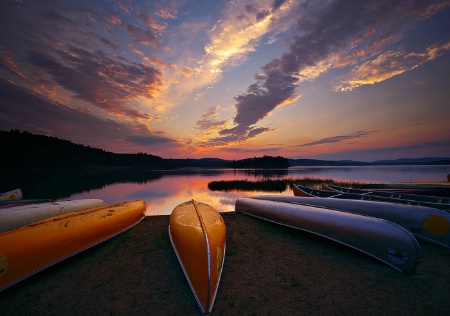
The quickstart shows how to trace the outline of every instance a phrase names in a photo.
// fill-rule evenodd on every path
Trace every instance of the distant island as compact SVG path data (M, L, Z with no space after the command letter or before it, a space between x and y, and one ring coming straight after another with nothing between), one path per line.
M227 160L215 158L189 159L177 159L165 158L145 153L126 154L109 152L101 149L74 143L59 138L33 134L25 131L12 130L10 131L0 131L0 145L3 150L0 159L1 169L32 169L41 170L57 168L82 168L88 170L130 169L137 170L161 170L185 168L215 168L280 169L298 166L357 166L380 165L450 165L450 157L436 157L411 159L383 160L371 162L353 161L336 161L309 159L290 159L278 156L268 156L249 158L238 160Z

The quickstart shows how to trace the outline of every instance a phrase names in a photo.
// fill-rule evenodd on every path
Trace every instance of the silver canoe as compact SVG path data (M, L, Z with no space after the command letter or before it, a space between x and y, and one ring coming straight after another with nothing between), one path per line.
M441 210L427 207L419 206L396 204L375 201L332 199L334 198L306 197L273 195L263 195L251 197L255 199L268 200L288 203L301 204L332 209L340 211L365 215L384 219L395 223L405 228L418 238L422 239L450 248L450 214Z
M446 197L426 195L411 194L400 192L373 191L366 189L359 189L347 188L323 183L322 188L323 190L341 193L348 193L365 195L376 196L391 198L409 201L416 201L420 203L425 203L429 206L433 206L440 209L450 210L450 198ZM427 204L432 202L433 204Z
M2 209L0 213L0 233L8 231L26 225L52 217L68 213L102 206L105 204L103 200L99 199L80 199L78 200L60 201L20 206L12 208Z
M297 184L293 184L293 191L295 196L306 196L327 197L331 197L341 199L362 200L375 201L379 201L391 203L410 205L416 205L430 207L444 210L445 211L450 211L449 208L448 210L449 205L437 203L431 203L427 202L410 200L380 196L351 193L343 193L335 191L329 191L302 186Z
M238 198L235 203L235 212L242 212L268 221L295 228L325 237L360 251L381 261L393 268L406 274L413 273L419 262L420 249L416 239L404 228L394 223L377 218L316 207L248 198Z

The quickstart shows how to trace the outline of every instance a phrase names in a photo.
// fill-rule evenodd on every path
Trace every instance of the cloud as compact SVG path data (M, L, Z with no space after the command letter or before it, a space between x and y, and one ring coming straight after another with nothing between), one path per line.
M160 132L152 132L145 125L134 122L133 124L119 123L113 120L100 118L86 111L72 109L64 105L42 97L0 78L0 102L2 106L0 114L0 125L2 130L7 130L20 128L32 133L58 137L78 143L84 144L114 152L126 152L130 153L141 152L146 152L158 155L165 155L170 148L180 148L176 140L171 139Z
M65 51L55 51L55 58L37 51L30 51L27 61L34 67L45 71L55 83L74 93L75 97L93 104L113 114L142 119L149 119L148 115L138 112L127 106L127 102L140 97L151 98L160 85L160 79L161 73L155 68L142 64L131 64L121 63L108 58L103 52L91 51L78 47L68 46Z
M136 135L132 135L130 136L126 136L124 140L141 145L150 146L159 144L170 145L178 145L178 144L174 139L162 136L157 135L141 136Z
M48 97L53 97L47 91L57 86L59 102L63 97L67 103L73 106L80 106L82 100L101 109L104 113L122 120L152 120L152 114L146 112L150 107L137 106L145 103L149 104L157 99L163 84L161 70L170 66L148 53L148 49L158 49L165 29L165 19L174 17L169 7L162 2L157 1L131 6L127 3L118 1L110 3L99 1L91 4L87 7L75 1L62 1L48 0L45 5L38 5L28 2L3 6L0 15L0 27L6 30L0 39L0 69L6 70L8 74L1 77L15 81L22 86L39 91ZM136 62L135 53L142 62Z
M201 58L193 58L189 64L183 64L184 69L193 69L188 81L183 81L182 87L174 87L183 90L178 94L183 95L191 91L209 86L218 81L224 72L233 67L237 67L247 61L249 54L257 50L266 36L278 34L286 30L289 26L295 13L296 1L280 1L266 0L262 1L252 0L245 1L232 1L227 4L219 21L214 24L212 28L204 21L184 24L177 33L183 32L182 42L187 38L202 36L207 36L208 41L204 46L204 51ZM202 34L207 26L211 30L206 34ZM190 46L190 42L183 46Z
M349 151L341 152L337 152L314 156L318 159L330 159L334 160L347 159L351 156L353 160L370 161L385 159L387 157L393 157L393 159L404 158L415 158L427 157L427 153L433 152L433 157L450 157L450 141L443 140L445 141L435 141L415 143L402 146L383 147Z
M220 141L244 139L250 128L266 117L276 108L290 99L294 99L299 82L307 78L314 78L326 71L333 65L332 59L345 52L358 50L361 55L371 54L364 49L382 38L396 38L388 33L396 31L400 26L404 28L416 20L435 13L439 9L433 8L434 4L420 1L380 1L372 2L341 0L318 3L313 5L307 2L301 4L301 9L297 15L297 29L288 41L290 44L289 51L278 58L271 61L261 68L262 73L255 75L256 82L248 87L244 93L235 97L236 115L233 122L236 126L222 132L223 137L214 141ZM303 70L314 75L303 75ZM382 39L379 44L387 44Z
M221 128L226 125L227 121L223 120L221 121L217 119L218 115L218 111L220 107L221 106L217 105L216 106L209 108L207 112L202 115L200 119L196 122L196 128L202 131L215 130Z
M376 131L360 131L345 135L334 136L325 138L315 141L300 145L294 146L289 146L292 147L303 147L319 145L332 143L336 143L360 138L378 132Z
M343 78L340 79L340 83L335 88L336 91L350 91L363 85L374 84L388 79L392 77L403 73L406 71L420 67L423 64L447 53L450 51L450 42L439 45L433 45L429 47L423 52L419 53L415 52L407 53L403 50L397 51L389 51L380 55L376 58L354 67L350 73Z

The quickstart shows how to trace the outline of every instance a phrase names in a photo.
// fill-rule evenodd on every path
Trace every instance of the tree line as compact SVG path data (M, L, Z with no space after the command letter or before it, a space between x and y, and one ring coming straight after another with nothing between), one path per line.
M142 152L133 154L114 153L84 145L53 137L33 134L25 131L12 130L10 131L0 131L0 145L2 149L2 155L0 155L0 163L2 171L22 169L37 169L41 170L59 168L78 168L91 169L114 168L155 170L194 167L219 168L289 168L289 162L287 158L266 156L233 161L213 158L207 159L167 159Z

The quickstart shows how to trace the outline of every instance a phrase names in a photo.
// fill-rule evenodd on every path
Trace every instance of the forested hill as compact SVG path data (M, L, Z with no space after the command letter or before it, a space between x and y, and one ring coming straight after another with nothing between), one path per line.
M0 155L0 162L2 167L15 169L18 168L37 168L41 169L50 168L56 168L96 166L143 168L151 166L156 169L167 168L169 167L170 162L160 157L142 153L134 154L117 154L88 146L73 143L62 139L13 130L8 132L4 131L0 131L0 145L2 149L2 155Z
M40 169L63 168L121 168L144 169L173 169L187 167L234 168L289 168L288 158L266 156L259 158L255 158L232 161L214 158L196 159L167 159L146 153L126 154L113 153L100 149L74 143L54 137L33 134L25 131L13 130L9 131L0 131L0 144L2 151L0 158L1 169Z

